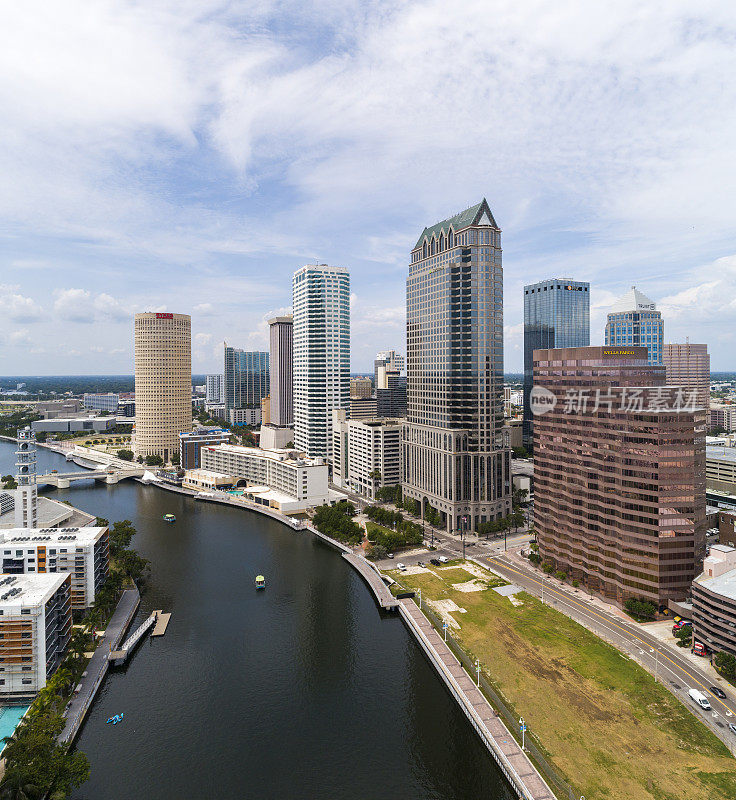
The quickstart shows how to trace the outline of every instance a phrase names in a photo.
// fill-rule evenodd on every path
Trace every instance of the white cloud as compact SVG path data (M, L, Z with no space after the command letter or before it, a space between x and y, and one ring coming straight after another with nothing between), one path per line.
M197 314L201 316L211 316L214 312L214 306L210 303L201 303L194 306L193 311Z
M28 329L18 329L11 332L8 337L11 345L21 347L30 346L32 343Z
M6 314L12 321L26 323L35 322L41 319L43 315L43 309L31 298L15 293L6 294L3 292L0 296L0 314Z
M206 333L197 333L194 337L194 342L196 346L202 347L208 344L212 341L212 334Z
M115 321L128 321L132 319L132 313L123 307L120 302L107 293L100 293L94 296L89 290L72 288L73 289L57 290L55 294L54 311L62 320L83 323L92 323L96 321L108 322Z

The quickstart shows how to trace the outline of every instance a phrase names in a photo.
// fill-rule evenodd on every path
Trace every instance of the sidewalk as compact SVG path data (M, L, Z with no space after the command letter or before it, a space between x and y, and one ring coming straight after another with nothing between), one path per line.
M111 650L117 649L139 605L140 595L137 589L129 589L123 591L117 606L97 647L85 670L85 676L81 679L65 712L66 724L60 736L60 742L72 742L78 732L99 687L106 674L109 664L108 655Z

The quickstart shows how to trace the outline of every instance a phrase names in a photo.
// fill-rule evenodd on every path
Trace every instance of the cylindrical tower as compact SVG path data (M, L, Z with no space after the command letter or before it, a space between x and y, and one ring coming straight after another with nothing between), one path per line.
M18 486L15 495L15 526L19 528L37 528L37 479L36 446L35 433L28 427L17 431L16 470L16 479Z
M133 449L136 457L159 456L167 463L179 450L179 434L191 431L192 424L191 327L190 315L168 313L146 312L135 315L134 329L136 422L133 440Z

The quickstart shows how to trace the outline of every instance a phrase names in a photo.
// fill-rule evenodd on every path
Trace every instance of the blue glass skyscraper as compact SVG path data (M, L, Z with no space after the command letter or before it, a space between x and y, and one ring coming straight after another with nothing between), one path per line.
M256 407L260 405L261 399L269 394L269 352L249 352L225 345L224 354L224 380L226 415L233 409Z
M661 312L657 311L655 303L634 287L615 303L608 315L605 336L605 345L634 345L647 346L649 353L648 363L661 366L664 346L663 323Z
M589 283L585 282L557 279L550 279L524 287L524 406L523 439L525 448L531 449L533 428L529 397L533 383L533 353L534 349L581 347L590 345L590 312Z

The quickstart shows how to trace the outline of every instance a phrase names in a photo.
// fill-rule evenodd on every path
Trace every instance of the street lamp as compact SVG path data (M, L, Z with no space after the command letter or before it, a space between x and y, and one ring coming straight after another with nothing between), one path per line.
M421 588L418 589L419 599L419 605L421 611L422 605L422 599L421 592Z
M480 660L476 659L475 665L476 671L477 681L477 685L479 688L480 672L480 668L479 661Z
M655 654L655 673L654 675L655 679L655 683L658 679L658 662L659 650L657 649L650 648L650 653L654 652Z
M447 635L448 623L444 620L442 627L444 634L444 640L446 643L447 639Z
M522 749L525 750L525 734L527 727L522 716L519 720L520 730L522 737Z

